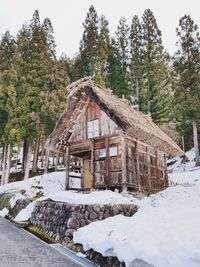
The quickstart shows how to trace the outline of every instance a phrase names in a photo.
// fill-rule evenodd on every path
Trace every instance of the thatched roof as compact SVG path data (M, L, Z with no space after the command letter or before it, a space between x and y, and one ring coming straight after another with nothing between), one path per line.
M114 95L113 95L111 91L94 84L89 76L84 78L73 83L68 87L69 93L67 100L66 110L65 111L58 121L56 126L53 132L49 137L48 142L51 150L55 150L59 141L59 140L63 139L67 141L71 135L70 130L73 126L74 121L71 118L75 109L80 103L85 101L89 98L99 106L119 127L123 132L130 136L166 153L167 154L174 155L178 156L183 155L183 151L179 148L177 144L146 116L142 113L136 110L128 104L125 100L121 99Z

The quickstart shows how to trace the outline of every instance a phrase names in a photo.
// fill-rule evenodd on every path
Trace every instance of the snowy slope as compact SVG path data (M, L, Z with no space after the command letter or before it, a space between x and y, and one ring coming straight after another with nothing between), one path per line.
M157 194L147 197L140 201L140 210L131 218L120 215L106 219L103 221L95 222L78 230L74 235L74 242L83 244L85 250L92 248L106 256L117 256L120 261L124 261L127 267L132 267L136 259L140 259L156 267L200 267L200 174L200 169L192 172L176 173L170 175L170 180L175 184L179 183Z
M168 171L171 172L183 172L193 170L195 169L195 151L193 147L192 149L188 151L185 153L186 159L185 163L183 157L174 157L168 160L167 162L169 166L168 167Z
M64 172L53 172L55 173L44 174L46 175L36 176L36 177L21 181L7 184L7 185L0 186L0 194L11 192L24 190L25 191L24 196L30 197L34 197L38 192L42 193L46 195L52 192L55 192L64 190L65 174Z

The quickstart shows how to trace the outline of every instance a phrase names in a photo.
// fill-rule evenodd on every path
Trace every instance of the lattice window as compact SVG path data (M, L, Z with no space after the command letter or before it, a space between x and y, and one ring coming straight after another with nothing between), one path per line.
M87 134L88 138L98 137L99 135L99 121L97 120L94 120L87 122Z

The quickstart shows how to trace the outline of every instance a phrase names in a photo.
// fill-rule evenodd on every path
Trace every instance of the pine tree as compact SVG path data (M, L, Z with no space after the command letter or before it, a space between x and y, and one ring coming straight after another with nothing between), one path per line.
M112 38L110 47L109 51L108 64L108 72L109 72L108 76L110 88L113 89L114 93L118 95L120 97L124 97L129 98L130 93L129 82L128 84L129 76L128 70L129 48L129 28L124 17L122 17L119 22L116 33L116 38L114 39Z
M133 89L132 95L134 96L135 100L135 104L139 104L140 102L140 89L142 92L143 82L143 43L142 28L141 24L137 15L135 15L132 20L130 34L130 61L131 59L130 66L130 76L132 91Z
M78 67L79 69L80 74L82 77L87 76L94 76L96 68L97 60L97 53L98 35L99 19L96 11L94 7L95 6L90 6L85 22L83 24L84 30L82 39L80 43L80 59Z
M12 150L11 144L13 143L12 137L12 133L6 133L6 128L9 122L10 110L12 107L12 103L11 99L15 98L15 89L13 86L12 81L15 76L15 73L13 69L13 64L16 46L15 47L15 42L13 38L8 31L3 35L0 47L0 143L2 143L3 147L2 169L3 170L1 180L1 184L5 184L8 183L9 176L10 170L11 150Z
M175 56L174 68L178 76L178 80L175 95L177 113L182 122L190 121L193 127L193 137L195 150L196 162L196 166L200 165L199 154L199 150L197 134L197 123L200 117L200 57L200 39L198 30L198 26L194 22L189 15L184 15L179 21L179 26L176 31L178 39L177 46L178 44L178 49Z
M168 68L168 64L169 56L164 50L162 43L161 31L159 29L155 18L151 10L147 9L144 13L142 18L143 22L142 26L143 28L143 52L144 62L143 67L144 87L141 93L142 97L141 110L145 112L150 113L152 118L155 122L160 123L167 121L171 119L170 114L170 106L167 105L171 103L170 96L170 78Z
M102 17L101 15L100 22L100 26L98 38L97 49L97 61L95 73L95 82L100 85L105 86L107 78L106 68L107 66L108 56L108 52L110 43L110 39L108 26L108 22L103 15Z

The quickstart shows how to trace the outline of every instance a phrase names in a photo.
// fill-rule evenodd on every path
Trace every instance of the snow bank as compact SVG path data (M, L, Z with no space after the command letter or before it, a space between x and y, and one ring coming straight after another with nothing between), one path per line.
M23 190L25 191L23 195L27 197L35 197L37 193L41 193L45 195L47 195L52 192L55 192L64 190L65 178L65 173L63 172L55 172L47 174L46 174L25 180L17 182L11 183L1 186L0 187L0 194L17 191Z
M17 201L17 200L21 199L25 199L26 197L20 193L18 193L10 199L9 204L10 202L10 206L12 209L15 205Z
M10 211L6 208L5 208L1 210L0 211L0 216L3 217L7 216L9 212Z
M124 261L127 267L132 267L135 259L140 259L156 267L200 267L200 233L199 229L200 221L200 170L195 170L197 171L178 174L175 173L170 176L170 180L176 183L178 181L179 185L167 189L157 194L147 197L140 201L140 210L132 217L125 217L121 215L109 218L103 221L95 222L77 230L74 234L74 242L83 244L85 251L91 248L105 256L117 256L120 261Z
M195 151L193 147L192 149L188 151L185 153L186 157L186 162L183 161L183 157L174 157L168 160L167 163L171 165L168 166L168 170L171 172L181 172L190 171L195 169Z
M39 198L31 203L25 208L21 210L14 220L17 222L20 222L29 220L34 209L34 208L38 201L41 201L49 199L54 200L52 201L65 202L71 204L84 204L82 205L97 204L103 205L126 204L136 204L137 200L131 197L130 198L126 197L123 197L121 194L117 193L107 190L108 191L98 191L87 194L67 191L63 192L52 193L44 197Z
M113 192L113 191L108 190L106 191L97 191L89 193L77 193L69 191L58 192L56 193L52 193L47 196L47 198L52 200L55 201L66 202L72 204L86 204L84 205L91 204L119 204L132 204L138 202L138 200L131 197L130 198L122 196L121 194Z

